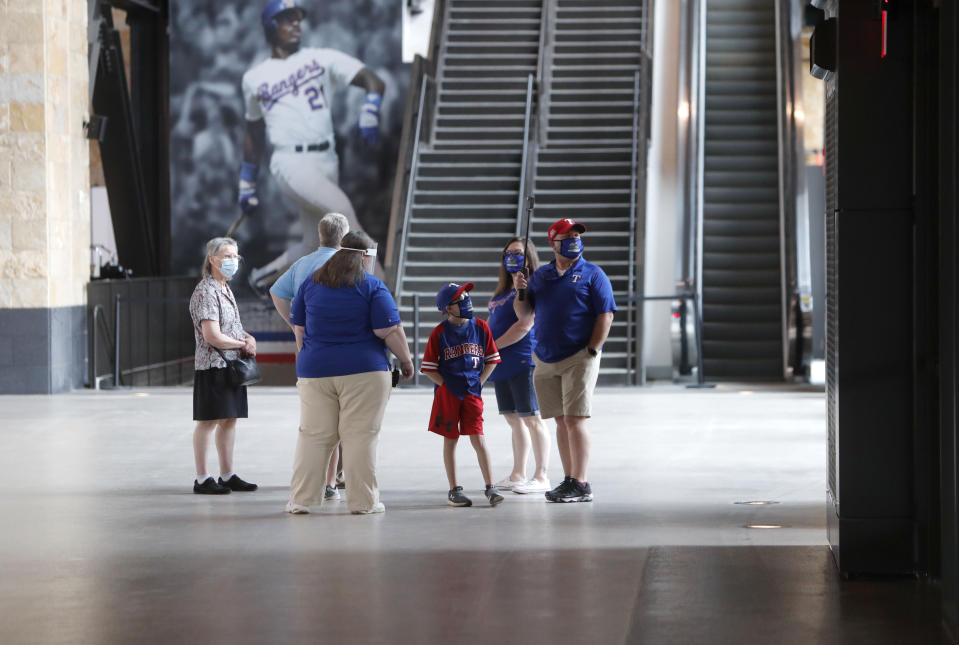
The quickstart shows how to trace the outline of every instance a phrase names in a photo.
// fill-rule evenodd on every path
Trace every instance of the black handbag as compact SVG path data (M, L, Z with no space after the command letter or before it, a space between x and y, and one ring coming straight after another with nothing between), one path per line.
M251 385L258 383L262 378L258 365L254 357L231 359L226 358L225 353L218 348L214 348L227 364L226 372L227 382L234 388Z

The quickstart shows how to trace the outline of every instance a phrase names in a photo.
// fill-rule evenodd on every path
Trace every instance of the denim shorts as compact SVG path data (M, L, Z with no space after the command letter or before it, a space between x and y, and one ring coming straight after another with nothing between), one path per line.
M533 367L503 381L494 382L496 398L500 414L516 414L521 417L535 416L540 412L532 382Z

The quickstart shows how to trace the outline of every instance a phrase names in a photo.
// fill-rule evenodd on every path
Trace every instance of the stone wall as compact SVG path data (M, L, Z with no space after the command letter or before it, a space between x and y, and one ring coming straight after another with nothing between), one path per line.
M88 112L87 3L74 0L0 0L0 324L0 372L10 359L16 367L69 372L47 375L48 390L78 385L75 373L83 374L74 345L86 334L79 312L85 306L85 288L89 274L89 153L82 126ZM21 349L29 336L30 360ZM35 374L31 383L44 380Z

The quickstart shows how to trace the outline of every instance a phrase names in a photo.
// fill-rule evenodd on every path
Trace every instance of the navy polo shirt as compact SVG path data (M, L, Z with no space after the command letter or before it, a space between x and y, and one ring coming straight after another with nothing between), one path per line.
M580 257L563 275L559 275L555 267L555 260L539 268L531 277L528 287L528 298L535 311L536 356L542 361L552 363L562 360L585 348L592 334L596 319L601 314L617 311L611 283L608 277L602 269Z

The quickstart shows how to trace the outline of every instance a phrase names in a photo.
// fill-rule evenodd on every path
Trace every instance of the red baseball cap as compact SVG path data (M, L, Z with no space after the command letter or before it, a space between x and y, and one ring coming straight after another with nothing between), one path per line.
M564 234L573 229L575 229L582 233L586 232L586 226L569 218L564 218L559 220L558 220L549 228L547 233L549 241L552 242L556 235Z

